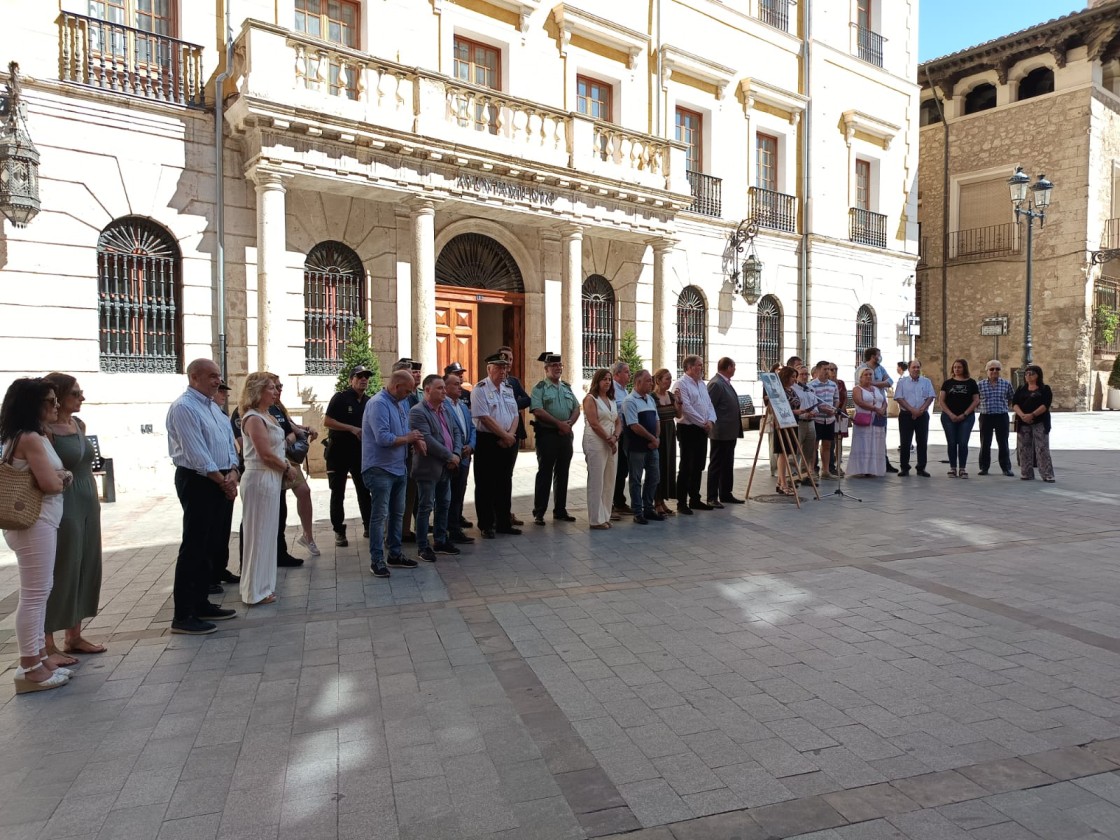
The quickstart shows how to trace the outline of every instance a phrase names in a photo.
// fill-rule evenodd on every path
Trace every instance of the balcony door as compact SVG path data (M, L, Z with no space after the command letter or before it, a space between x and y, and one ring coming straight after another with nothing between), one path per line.
M685 145L686 159L686 170L699 173L703 171L703 119L701 114L682 108L676 108L675 139Z
M453 70L455 78L472 85L497 91L501 89L501 53L498 48L457 36L454 40L454 53ZM502 118L499 106L472 92L466 92L457 97L455 103L459 126L464 127L473 126L475 130L497 134L501 128Z
M295 0L294 15L294 30L336 45L352 49L360 49L360 4L351 0ZM326 85L331 95L357 99L357 78L346 68L353 65L315 55L308 54L305 59L305 81L308 88L319 89Z
M166 88L170 78L178 69L173 66L180 58L170 41L177 33L175 0L89 0L88 13L97 23L91 22L88 31L89 56L97 58L98 72L106 75L98 81L100 86L150 94L153 90Z
M758 133L756 141L756 187L773 192L779 192L778 179L778 138L768 134Z

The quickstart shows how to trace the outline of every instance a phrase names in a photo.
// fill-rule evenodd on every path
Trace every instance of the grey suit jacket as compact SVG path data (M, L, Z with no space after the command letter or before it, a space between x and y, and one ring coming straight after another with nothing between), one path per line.
M712 440L731 440L743 437L738 396L734 388L718 373L709 381L708 390L716 415L716 419L710 434Z
M452 454L461 455L463 443L461 431L452 417L444 415L452 437L453 445L450 450L445 447L441 423L436 414L425 401L421 401L409 411L410 428L421 432L427 447L427 455L422 455L414 448L412 456L412 479L420 481L437 481L442 478ZM444 412L451 407L445 404Z

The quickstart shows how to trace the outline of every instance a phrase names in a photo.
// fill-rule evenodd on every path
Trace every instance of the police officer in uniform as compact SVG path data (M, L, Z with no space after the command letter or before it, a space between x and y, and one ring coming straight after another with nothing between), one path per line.
M561 355L545 351L537 360L543 362L546 376L532 388L530 410L534 418L538 470L536 475L533 516L535 525L545 525L544 517L553 483L555 488L554 520L571 522L576 520L566 509L569 468L573 453L573 426L580 416L580 406L569 384L560 379L563 369Z
M523 411L530 407L531 397L525 390L518 378L511 374L514 362L514 356L512 348L508 344L498 348L498 353L504 356L509 365L506 375L506 382L513 392L516 401L518 413L517 443L514 449L513 461L515 466L521 444L527 437ZM517 516L511 513L511 521L513 525L520 526L524 524Z
M511 519L512 491L512 477L518 442L517 434L519 411L513 391L505 380L509 362L502 353L496 353L486 359L487 377L476 385L472 395L471 414L477 429L477 445L475 457L475 501L479 528L484 538L494 540L496 533L520 535L521 530L513 526Z
M351 369L348 389L333 395L327 407L324 424L329 431L325 456L330 494L330 519L335 535L335 546L344 547L348 545L345 522L344 503L347 476L352 477L363 523L363 535L367 537L371 505L370 494L361 477L361 426L364 409L370 398L366 393L372 371L362 364Z

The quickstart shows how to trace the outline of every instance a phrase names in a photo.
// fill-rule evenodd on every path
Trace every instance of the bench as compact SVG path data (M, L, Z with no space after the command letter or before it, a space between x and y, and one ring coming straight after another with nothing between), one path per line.
M113 458L104 458L101 453L98 437L94 435L87 435L86 438L92 448L94 456L92 464L92 470L95 481L100 479L100 491L99 495L102 501L109 503L115 503L115 478Z
M739 406L740 410L741 426L744 431L756 430L760 428L763 417L757 414L752 397L744 394L739 396Z

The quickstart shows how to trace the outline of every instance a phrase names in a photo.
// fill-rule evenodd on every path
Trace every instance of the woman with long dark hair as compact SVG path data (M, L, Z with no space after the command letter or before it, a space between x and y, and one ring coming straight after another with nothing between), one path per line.
M68 681L71 672L48 663L44 631L47 602L52 587L58 528L64 508L62 493L73 482L73 475L65 469L44 433L47 425L57 421L59 404L54 386L43 378L15 380L8 389L0 409L0 433L5 461L18 469L30 471L43 496L40 516L30 528L4 530L4 539L17 557L20 588L15 617L15 626L19 655L19 666L15 673L16 692L21 693L57 688Z
M968 444L980 402L979 385L970 377L967 360L958 358L952 364L950 377L942 384L939 395L939 402L941 409L941 421L945 434L950 465L948 476L968 479L967 467Z
M1017 447L1022 480L1031 480L1036 466L1044 482L1053 483L1055 479L1049 446L1049 435L1051 428L1051 408L1053 397L1050 387L1045 382L1041 366L1030 364L1024 370L1025 384L1018 388L1012 400L1012 406L1016 416Z

